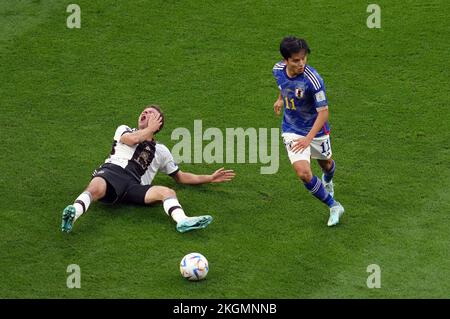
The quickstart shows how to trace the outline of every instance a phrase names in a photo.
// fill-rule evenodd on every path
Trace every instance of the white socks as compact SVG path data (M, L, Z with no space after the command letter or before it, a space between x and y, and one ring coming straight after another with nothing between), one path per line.
M170 216L171 216L174 221L178 223L180 221L186 218L187 218L181 206L176 197L168 197L170 198L166 198L163 202L163 206L166 213Z
M85 211L87 211L90 204L92 200L92 195L87 191L84 192L78 196L73 205L75 207L76 211L75 219L73 220L77 220Z
M178 223L180 221L187 218L181 206L176 197L168 197L163 202L163 206L166 213L171 216L174 221ZM83 213L87 211L92 200L92 196L89 191L85 191L77 197L73 205L76 210L75 220L77 220Z

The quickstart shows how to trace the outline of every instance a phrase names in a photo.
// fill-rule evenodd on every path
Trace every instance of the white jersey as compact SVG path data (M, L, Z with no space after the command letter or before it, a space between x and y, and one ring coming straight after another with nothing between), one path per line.
M158 171L161 171L169 175L172 175L179 171L179 167L175 162L171 153L165 145L157 143L154 141L147 141L131 146L120 142L120 139L123 134L135 132L137 129L129 127L125 125L121 125L116 130L112 150L110 155L104 162L117 165L121 167L140 181L142 185L150 185Z

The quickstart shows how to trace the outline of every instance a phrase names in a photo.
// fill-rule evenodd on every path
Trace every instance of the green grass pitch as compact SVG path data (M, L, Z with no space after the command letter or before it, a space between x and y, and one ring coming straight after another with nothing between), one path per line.
M166 0L96 1L6 0L0 3L1 144L0 205L0 298L440 298L450 297L450 194L450 148L448 54L450 50L450 7L447 1L376 1L381 8L381 30L366 27L368 1L180 1ZM142 108L152 102L161 104L168 120L158 140L172 148L171 131L178 127L192 128L195 119L203 120L203 127L279 128L281 119L274 116L272 106L278 92L271 71L279 58L278 47L281 37L291 34L307 38L312 51L308 61L324 78L329 99L333 149L337 167L335 178L336 197L347 208L341 223L336 228L327 228L328 209L309 194L295 176L281 142L278 174L260 175L260 164L224 164L238 173L233 183L192 187L176 185L169 177L159 174L154 183L174 187L188 215L211 214L216 219L206 230L180 234L160 206L154 207L92 205L69 235L60 232L60 212L86 187L92 171L108 156L115 128L121 124L134 125ZM195 250L205 255L211 264L207 280L192 284L181 277L178 268L182 256ZM67 5L74 2L81 7L81 29L67 29ZM78 264L81 268L81 289L67 289L67 265ZM366 284L368 264L381 266L381 289L369 289ZM184 164L181 169L205 175L223 164ZM319 174L316 162L312 169Z

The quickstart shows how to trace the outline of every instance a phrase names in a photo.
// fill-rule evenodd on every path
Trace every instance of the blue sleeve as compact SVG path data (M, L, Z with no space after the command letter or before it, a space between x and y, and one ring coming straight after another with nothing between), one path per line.
M274 65L272 72L273 72L273 75L277 83L277 85L281 90L280 86L282 81L283 73L283 69L285 65L282 61L280 61Z
M323 80L317 72L309 72L307 75L309 79L309 85L313 96L314 102L316 109L319 109L324 107L328 105L325 86Z

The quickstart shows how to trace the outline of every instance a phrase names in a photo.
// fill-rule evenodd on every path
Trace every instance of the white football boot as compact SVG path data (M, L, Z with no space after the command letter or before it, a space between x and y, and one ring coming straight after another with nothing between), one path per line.
M329 226L333 226L339 223L339 220L341 216L342 216L344 212L344 208L339 202L335 201L335 204L331 207L330 208L330 216L327 225Z

